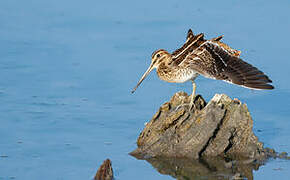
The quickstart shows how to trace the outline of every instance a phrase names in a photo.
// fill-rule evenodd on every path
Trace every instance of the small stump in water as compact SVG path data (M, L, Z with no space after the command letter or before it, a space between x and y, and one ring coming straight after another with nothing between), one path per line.
M254 134L252 130L253 125L253 121L248 110L246 105L237 100L233 100L224 94L216 94L207 104L200 95L195 97L195 105L191 111L188 105L191 97L183 92L178 92L172 97L170 101L162 105L158 111L147 125L138 138L137 142L138 148L130 154L140 158L153 157L181 157L197 159L205 156L209 157L221 155L232 156L237 155L248 158L265 158L267 154L263 147L263 145Z
M94 180L113 180L113 172L112 165L110 159L106 159L103 163L99 168L94 178Z

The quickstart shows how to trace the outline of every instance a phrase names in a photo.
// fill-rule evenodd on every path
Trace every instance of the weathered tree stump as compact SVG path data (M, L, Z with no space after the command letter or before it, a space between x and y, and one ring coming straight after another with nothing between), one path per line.
M248 158L259 158L267 156L262 144L254 134L252 130L253 125L253 121L248 110L246 105L237 100L233 100L224 94L216 94L207 104L201 96L195 96L195 106L190 111L188 105L190 98L185 92L178 92L172 97L170 101L163 104L139 136L137 142L138 148L130 154L139 157L181 157L197 159L203 157L209 157L221 155L231 156L232 157L237 155Z

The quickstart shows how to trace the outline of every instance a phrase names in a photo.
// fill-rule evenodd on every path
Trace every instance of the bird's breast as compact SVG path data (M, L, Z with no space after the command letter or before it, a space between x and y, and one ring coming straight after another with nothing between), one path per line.
M172 68L166 67L168 68L162 67L164 68L159 68L157 69L157 73L160 79L168 82L177 83L182 83L192 79L193 80L199 75L197 72L191 69L183 68Z

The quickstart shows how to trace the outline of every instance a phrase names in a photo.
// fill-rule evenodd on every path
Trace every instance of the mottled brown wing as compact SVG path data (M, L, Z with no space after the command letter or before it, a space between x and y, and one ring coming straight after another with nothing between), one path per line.
M183 62L188 55L193 53L196 49L200 47L200 45L207 41L204 39L204 35L205 34L201 33L197 35L194 35L191 29L189 29L187 35L186 41L182 47L176 50L172 53L172 62L169 64L173 63L176 65L178 65ZM220 36L212 39L209 41L217 43L219 46L223 47L226 51L232 55L237 56L241 55L240 54L240 51L233 49L224 43L219 41L223 38L223 35Z
M196 48L198 47L200 43L204 42L204 35L205 34L201 33L197 35L194 35L191 29L190 28L187 34L187 38L185 44L180 48L176 50L172 53L172 62L170 63L174 63L176 65L180 64L185 58L188 54L192 53L195 49Z
M189 66L201 74L207 77L215 79L222 80L235 84L249 88L256 89L273 89L274 87L270 84L272 81L261 71L255 67L249 64L238 57L232 55L226 50L218 44L211 41L207 41L201 46L186 57L186 60L182 64Z
M186 41L183 46L177 49L173 52L172 51L172 55L174 58L177 54L181 53L181 52L184 48L188 46L189 43L190 45L190 42L189 42L194 36L194 35L191 29L189 29L187 35Z

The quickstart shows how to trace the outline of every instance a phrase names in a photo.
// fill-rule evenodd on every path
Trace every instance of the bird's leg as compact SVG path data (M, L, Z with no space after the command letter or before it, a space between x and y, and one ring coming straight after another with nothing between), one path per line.
M190 101L189 108L189 109L193 109L192 108L194 105L194 100L196 88L196 85L193 79L192 81L193 89Z
M176 110L183 106L188 105L189 105L189 110L193 109L191 108L195 106L194 101L196 88L196 84L195 84L194 80L190 80L192 81L193 89L192 94L190 98L190 102L189 103L181 104L176 107Z

